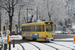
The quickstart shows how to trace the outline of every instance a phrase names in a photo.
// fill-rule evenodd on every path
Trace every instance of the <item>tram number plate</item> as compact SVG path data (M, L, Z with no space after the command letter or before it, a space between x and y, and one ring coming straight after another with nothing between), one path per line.
M30 35L30 32L26 32L26 35Z

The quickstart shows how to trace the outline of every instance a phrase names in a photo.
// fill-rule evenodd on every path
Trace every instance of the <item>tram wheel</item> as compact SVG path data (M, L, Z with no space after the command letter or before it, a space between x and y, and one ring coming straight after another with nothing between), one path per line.
M23 37L22 40L25 40L25 37Z
M33 38L33 41L36 41L36 38Z

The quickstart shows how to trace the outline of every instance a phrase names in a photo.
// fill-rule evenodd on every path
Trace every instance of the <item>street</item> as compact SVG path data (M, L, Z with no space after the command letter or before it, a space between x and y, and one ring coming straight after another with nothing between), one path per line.
M74 34L57 34L57 35L54 35L54 37L55 39L65 39L65 38L73 38L73 36ZM27 40L25 39L25 40L15 40L15 42L16 44L19 44L19 43L25 43L25 42L34 42L33 40ZM13 41L10 42L13 43ZM35 42L37 42L35 41Z
M19 50L17 49L22 50L50 50L48 49L55 50L64 50L62 49L67 50L74 50L74 46L75 44L73 44L73 38L74 34L56 34L55 36L54 34L54 39L55 37L54 41L48 42L42 41L38 41L28 40L24 39L26 40L22 40L22 36L20 35L15 35L9 36L11 41L11 50ZM15 41L14 40L15 43L15 47L13 49L13 38Z

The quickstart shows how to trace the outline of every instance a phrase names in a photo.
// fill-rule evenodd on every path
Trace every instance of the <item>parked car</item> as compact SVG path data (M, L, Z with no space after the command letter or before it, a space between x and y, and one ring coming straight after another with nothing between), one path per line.
M70 30L66 31L64 31L64 34L72 34L74 33Z
M54 34L63 34L63 31L55 31Z
M10 34L15 35L16 35L18 34L14 31Z
M74 35L75 33L75 29L73 27L71 30L73 33Z
M21 31L17 33L20 35L23 33Z
M0 38L1 36L1 31L0 33Z

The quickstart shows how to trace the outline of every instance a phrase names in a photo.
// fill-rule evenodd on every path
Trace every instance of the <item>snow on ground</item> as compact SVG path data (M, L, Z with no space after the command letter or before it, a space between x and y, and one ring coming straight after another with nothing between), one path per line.
M15 39L16 40L21 40L22 38L22 36L20 35L11 35L13 36L9 36L10 41L11 40Z
M56 43L66 46L70 48L74 48L74 44L75 45L73 42L53 42Z
M13 45L11 43L11 50L23 50L23 48L18 44L17 43L13 49ZM8 48L7 50L9 50Z
M72 29L75 29L75 26L73 26Z
M29 42L28 43L21 43L21 45L18 44L15 44L15 48L13 48L13 45L11 44L11 50L23 50L22 46L23 46L25 50L39 50L37 47L39 47L41 50L56 50L54 48L48 46L47 45L53 46L53 47L58 48L59 50L63 50L64 49L64 50L73 50L69 48L72 48L75 49L74 45L75 46L75 44L73 42L56 42L56 41L54 41L52 43L45 43L45 44L47 44L47 45L44 45L44 43L39 43L39 42L31 42L29 43ZM12 35L12 36L9 36L12 41L12 39L15 39L15 40L21 40L22 39L22 36L21 35ZM55 40L72 40L73 41L73 38L66 38L66 39L55 39ZM34 46L35 44L37 47ZM57 44L54 44L54 43L57 43ZM64 47L64 46L67 46L67 47ZM32 43L31 45L30 43ZM33 46L32 44L34 44ZM59 44L58 46L57 44ZM61 45L63 45L62 47ZM69 47L68 49L67 47ZM21 46L21 45L23 45Z
M73 38L67 38L63 39L54 39L57 40L62 40L66 41L69 40L73 41Z
M23 49L18 43L17 45L16 43L15 47L14 49L12 44L11 46L11 50L23 50Z
M25 50L37 50L39 49L34 46L28 43L20 43L24 46Z
M21 40L22 38L22 36L20 35L11 35L13 36L9 36L9 39L10 41L14 39L15 40ZM7 37L3 37L4 42L6 39L7 41ZM2 40L0 36L0 38L0 43Z
M45 45L41 43L34 42L30 42L33 44L37 46L42 50L57 50L53 48Z
M54 47L59 49L57 50L64 50L62 49L67 50L73 50L68 48L55 44L51 43L46 43L49 45L50 45Z
M34 42L33 42L28 43L21 43L21 44L25 49L26 50L38 50L40 49L36 48L39 47L41 50L57 50L51 47L47 46L48 45L52 46L59 49L60 50L64 50L62 49L67 50L69 50L75 49L74 47L75 43L74 45L73 42L56 42L50 43L46 43L44 44L48 44L46 45L43 44L45 43ZM16 46L14 49L16 50L16 49L21 47L18 47L18 45L17 43ZM33 44L37 46L36 47L32 45ZM56 44L55 44L53 43L58 43ZM59 44L60 45L56 45L58 44ZM32 44L30 44L30 43L32 43ZM61 45L62 45L62 46L61 47ZM65 46L66 46L66 47L65 48ZM70 48L67 48L68 47ZM13 49L13 48L12 47L12 49ZM73 49L71 49L71 48L72 48Z
M39 43L39 42L21 43L21 44L25 48L25 50L39 50L37 47L39 47L41 50L55 50L54 48L44 45L43 43ZM75 49L74 46L75 46L75 44L73 44L73 42L53 42L53 43L45 43L45 44L53 46L53 47L58 48L59 50L63 50L64 49L64 50L72 50L72 49ZM73 38L66 38L66 39L56 39L56 40L73 40ZM32 45L33 44L35 45L38 46L36 47ZM54 43L57 43L57 44L54 44ZM64 47L64 46L67 46L67 47ZM30 43L32 43L31 45ZM59 44L58 46L57 44ZM61 45L63 45L62 47ZM69 47L68 49L67 47ZM70 49L71 47L72 49ZM60 44L62 44L60 45ZM18 46L17 46L18 47ZM15 49L16 49L16 48Z

